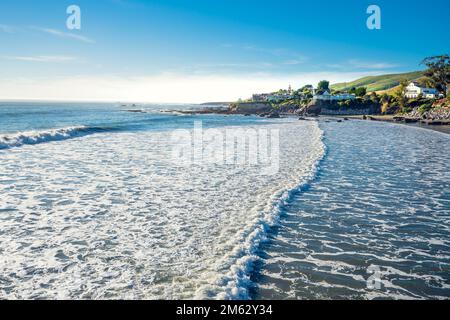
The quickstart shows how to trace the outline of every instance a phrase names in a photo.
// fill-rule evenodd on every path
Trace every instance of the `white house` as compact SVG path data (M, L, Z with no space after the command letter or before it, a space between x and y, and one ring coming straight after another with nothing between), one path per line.
M439 97L439 93L436 89L423 87L418 83L416 82L411 82L405 89L404 96L407 98L413 99L417 98L421 95L425 98L429 98L431 99Z

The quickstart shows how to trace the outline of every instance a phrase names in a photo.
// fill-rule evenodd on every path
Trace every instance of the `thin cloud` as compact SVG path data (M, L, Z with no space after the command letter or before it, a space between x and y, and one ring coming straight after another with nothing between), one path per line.
M306 61L307 59L306 57L301 54L298 53L284 48L276 48L272 49L272 48L269 49L251 45L247 45L243 47L243 49L262 53L271 55L277 57L285 57L293 59L302 63Z
M12 26L0 24L0 32L8 33L11 34L16 32L16 28Z
M288 65L295 65L302 64L303 62L303 61L292 59L294 60L287 60L283 62L283 64Z
M219 47L226 48L237 48L242 50L249 51L262 54L267 55L281 59L286 59L283 64L288 64L293 65L300 64L304 63L308 61L308 57L305 56L297 52L293 51L289 49L281 48L266 48L257 46L250 44L243 45L239 45L228 43L222 43Z
M191 74L204 75L226 72L230 72L236 74L241 74L251 72L255 72L255 70L262 70L273 69L279 66L278 65L265 61L259 62L247 62L213 63L199 64L189 65L185 65L181 67L177 67L166 70L172 73L175 72L186 72Z
M365 69L376 69L374 70L383 69L391 69L399 66L396 64L389 63L383 62L373 62L357 60L350 60L349 63L352 67L356 68Z
M365 70L372 71L370 70L376 71L387 70L399 67L401 65L385 62L374 62L354 59L341 63L329 64L325 64L324 67L339 70Z
M49 28L33 27L31 27L35 30L36 30L49 34L59 37L64 38L72 39L87 43L93 44L97 42L96 41L90 38L83 36L71 33L59 31L59 30Z
M5 59L18 61L33 62L58 62L56 63L68 62L76 60L76 58L75 57L67 56L14 56L10 57L4 57Z

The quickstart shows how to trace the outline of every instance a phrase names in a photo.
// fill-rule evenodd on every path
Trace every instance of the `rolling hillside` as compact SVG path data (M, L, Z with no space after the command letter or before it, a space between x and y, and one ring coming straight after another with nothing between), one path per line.
M423 76L423 71L417 71L415 72L406 73L400 74L392 74L377 76L371 76L362 78L351 82L345 83L340 83L332 85L331 88L335 90L345 91L349 90L354 87L367 87L368 92L379 91L383 91L391 89L398 86L402 80L412 81L419 79Z

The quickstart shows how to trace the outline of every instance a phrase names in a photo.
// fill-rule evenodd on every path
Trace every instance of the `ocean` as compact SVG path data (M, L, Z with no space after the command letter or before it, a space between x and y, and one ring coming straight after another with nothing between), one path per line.
M44 103L0 103L0 299L305 299L450 298L450 210L449 175L450 135L401 125L356 121L299 121L293 118L278 119L217 115L186 115L173 110L199 108L192 105L142 105L133 107L116 104ZM222 148L230 133L232 149Z

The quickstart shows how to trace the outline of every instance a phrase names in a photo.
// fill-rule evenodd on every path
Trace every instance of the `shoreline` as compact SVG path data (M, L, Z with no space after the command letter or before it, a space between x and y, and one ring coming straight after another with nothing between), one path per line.
M447 134L450 134L450 120L426 120L411 118L399 115L328 115L324 114L313 117L309 116L304 116L294 113L283 112L269 113L252 113L236 112L224 107L212 107L210 108L203 108L196 110L176 110L164 111L170 113L175 112L180 114L189 115L203 115L212 114L228 116L236 115L239 116L251 116L269 118L296 118L305 121L313 119L328 119L349 120L372 121L388 122L390 123L415 127L431 130ZM131 110L125 110L131 112Z
M376 121L387 122L402 125L421 128L435 131L447 134L450 134L450 121L448 120L437 121L435 122L425 120L413 119L409 119L401 116L395 115L372 115L366 116L354 115L345 117L341 116L333 116L336 118L341 118L339 119L347 118L352 120L371 121ZM403 120L400 119L407 119Z

